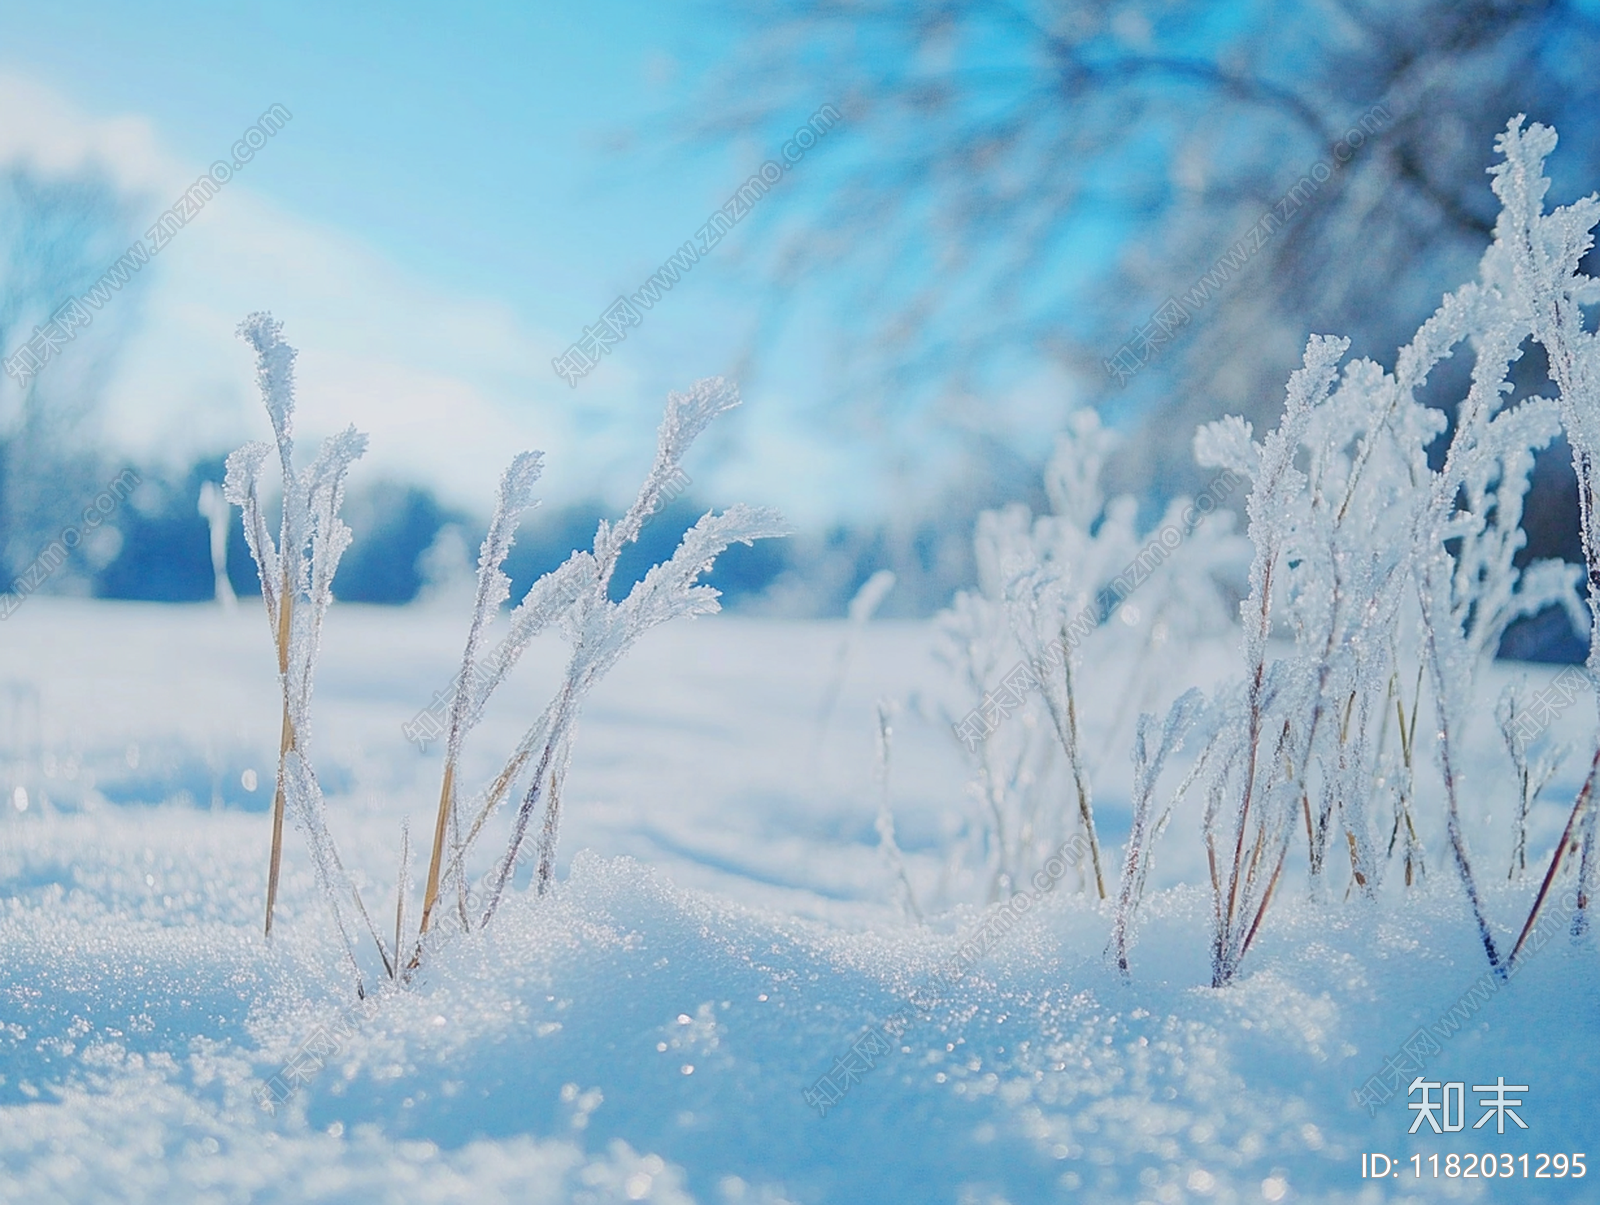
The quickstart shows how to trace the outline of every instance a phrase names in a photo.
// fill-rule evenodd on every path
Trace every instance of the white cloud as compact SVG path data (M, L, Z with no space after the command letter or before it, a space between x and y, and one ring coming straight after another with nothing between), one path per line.
M550 497L592 495L618 458L645 461L654 446L647 429L624 429L630 379L618 361L573 391L552 373L549 362L566 340L526 327L508 308L493 301L448 295L401 270L354 237L287 213L252 189L248 164L149 263L139 323L106 390L102 427L109 444L136 456L179 463L265 435L248 349L232 333L246 312L271 309L300 353L300 435L303 443L353 422L372 437L362 473L424 480L453 502L486 511L498 474L514 452L529 446L547 451ZM154 197L153 214L174 201L206 169L204 164L183 164L164 150L148 122L139 117L89 118L49 88L0 73L0 164L25 162L54 175L98 161L121 189ZM271 157L270 142L258 154L257 164ZM276 137L293 138L292 122Z

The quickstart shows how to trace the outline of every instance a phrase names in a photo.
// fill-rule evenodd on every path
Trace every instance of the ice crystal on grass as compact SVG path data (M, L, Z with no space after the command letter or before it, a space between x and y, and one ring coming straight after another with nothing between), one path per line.
M536 843L538 891L546 891L553 877L562 790L583 705L591 689L646 630L672 619L717 611L718 591L698 582L728 546L787 533L777 513L737 505L720 514L708 513L686 532L672 558L651 568L619 603L608 596L618 558L659 505L694 440L717 415L738 404L736 389L717 378L669 396L654 462L632 506L615 525L601 521L591 549L576 551L563 565L536 581L511 617L510 632L493 653L475 686L469 679L484 628L509 592L500 566L509 551L518 516L528 507L539 462L529 453L515 460L503 479L495 513L480 559L478 595L452 714L446 767L422 921L424 933L441 888L453 880L461 888L465 859L489 819L520 782L522 791L505 854L498 861L480 924L491 920L523 852L536 811L543 812ZM465 833L460 832L454 774L460 747L491 695L538 631L557 625L571 647L563 683L518 744L494 781L473 800L475 816ZM462 924L471 924L461 895ZM446 833L453 834L447 863L445 849Z
M350 542L351 532L339 517L348 469L365 451L366 437L351 428L325 441L310 467L298 472L293 464L294 364L296 351L282 340L281 323L260 312L245 319L238 331L257 353L257 381L275 434L283 480L278 542L274 545L263 510L259 477L271 449L263 443L249 443L228 457L225 489L227 500L241 507L248 545L257 565L266 612L276 645L282 700L282 724L275 796L265 929L270 937L281 865L283 818L288 809L307 834L317 875L361 987L343 908L352 902L365 919L365 911L338 858L326 826L320 788L308 757L311 741L311 701L322 628L340 558Z
M1147 712L1138 716L1133 753L1135 769L1132 794L1132 822L1120 885L1112 937L1118 967L1125 976L1129 971L1128 952L1136 911L1144 893L1154 845L1171 818L1174 806L1205 764L1202 757L1158 816L1155 812L1154 801L1158 779L1167 760L1180 752L1187 736L1204 715L1205 701L1201 691L1192 688L1173 703L1153 749L1150 745L1150 733L1155 717Z
M1600 456L1600 333L1586 329L1582 306L1600 303L1600 280L1582 273L1579 264L1593 246L1593 230L1600 217L1600 198L1593 194L1546 214L1543 203L1550 184L1543 172L1544 161L1557 144L1555 131L1536 123L1523 130L1519 114L1496 142L1504 161L1491 169L1494 190L1502 205L1493 245L1483 261L1484 280L1514 308L1515 319L1545 350L1573 460L1578 486L1581 534L1587 570L1590 642L1586 668L1600 692L1600 526L1594 514L1597 460ZM1567 827L1582 833L1577 910L1572 926L1575 936L1586 929L1597 859L1594 790L1600 755L1598 747L1588 779L1580 792ZM1511 956L1513 960L1536 921L1568 846L1563 838Z
M506 851L499 862L481 924L491 920L520 857L533 813L544 804L538 843L537 889L547 890L553 875L561 793L583 704L591 689L645 631L669 620L717 611L718 590L698 582L728 546L787 533L776 512L739 506L703 516L683 537L672 558L651 568L620 603L609 600L609 588L620 555L663 502L693 441L717 415L738 404L737 390L719 379L701 380L686 393L669 395L654 462L632 506L614 526L602 520L592 545L534 583L510 617L509 633L486 654L487 633L511 590L503 566L542 469L541 452L516 455L501 478L494 512L480 552L476 596L449 714L444 771L415 953L401 962L410 866L409 830L403 832L393 946L379 932L346 870L326 824L322 792L309 758L311 696L322 626L340 558L352 536L339 517L346 473L367 442L352 428L326 441L308 470L293 468L294 352L281 338L281 324L260 313L241 324L240 333L257 350L257 380L274 429L283 477L283 503L276 545L266 527L259 478L271 448L250 443L228 458L227 499L239 505L278 652L283 718L267 913L269 935L281 861L282 819L287 807L307 836L314 866L356 980L357 993L364 994L346 909L352 906L394 980L417 967L442 890L454 883L461 924L469 928L464 861L488 819L519 782L525 784ZM563 684L518 745L503 771L479 797L473 825L463 833L455 779L461 751L491 696L538 633L555 624L572 647Z
M1171 648L1227 624L1217 577L1242 560L1243 547L1223 517L1193 510L1189 499L1175 499L1153 531L1140 534L1133 497L1106 498L1099 478L1115 438L1090 410L1072 415L1044 475L1052 512L1035 518L1020 504L980 516L975 537L979 591L959 594L941 618L945 657L979 705L963 726L976 773L972 789L980 804L978 835L990 901L1007 897L1077 830L1088 839L1094 891L1106 897L1105 873L1093 818L1094 747L1104 749L1161 687L1155 659ZM1113 665L1130 666L1120 701L1089 742L1080 708L1081 676Z
M463 740L480 718L484 704L536 633L550 622L559 608L554 606L523 607L511 639L496 650L491 671L480 679L475 673L486 627L510 594L510 583L502 567L511 550L517 526L523 514L535 504L531 491L542 471L542 453L526 452L518 454L502 475L493 515L480 552L478 579L474 608L448 717L443 780L420 927L425 933L437 901L447 830L451 831L453 848L459 852L463 844L455 798L455 777ZM458 910L466 924L465 878L457 873Z
M562 686L512 757L519 770L536 748L540 751L516 815L509 845L496 874L483 922L492 918L521 849L534 810L543 801L544 811L538 842L536 881L541 894L551 883L560 818L560 795L582 706L592 688L645 631L673 618L717 612L719 591L696 582L729 545L787 534L787 527L775 511L738 505L721 514L707 513L685 535L671 559L650 569L623 600L613 604L607 594L622 541L636 536L640 523L633 517L650 513L637 504L614 530L602 520L593 553L576 552L572 561L588 570L577 575L586 586L561 616L561 628L572 648ZM646 499L658 474L653 472L639 498Z
M1250 594L1241 606L1245 679L1234 721L1218 738L1224 744L1208 785L1205 833L1215 903L1212 960L1214 985L1228 982L1252 942L1279 881L1292 833L1296 798L1294 770L1312 733L1299 729L1307 707L1310 681L1300 665L1269 664L1267 643L1272 627L1276 575L1304 564L1288 554L1321 551L1308 543L1297 545L1293 516L1307 495L1308 477L1295 466L1300 446L1310 432L1315 411L1326 402L1347 341L1313 337L1306 350L1303 366L1290 380L1283 422L1256 450L1256 471L1246 510L1254 553L1249 573ZM1332 600L1321 597L1320 583L1302 574L1303 611L1332 610Z
M1408 886L1423 875L1426 862L1414 809L1418 718L1426 699L1435 721L1424 733L1441 774L1446 842L1492 970L1507 971L1473 869L1460 814L1460 740L1477 705L1476 681L1511 622L1556 607L1581 626L1580 569L1554 560L1521 565L1523 508L1536 455L1566 427L1578 475L1590 586L1591 674L1600 669L1600 529L1592 510L1595 459L1600 451L1600 343L1580 309L1600 300L1600 286L1578 270L1600 210L1596 197L1545 215L1543 164L1555 135L1516 119L1499 141L1493 188L1504 206L1478 281L1451 293L1397 356L1392 373L1366 359L1342 365L1348 341L1314 335L1288 387L1282 421L1262 441L1236 416L1203 426L1194 439L1198 462L1248 482L1249 594L1241 605L1243 680L1216 691L1204 709L1202 750L1180 788L1204 783L1204 832L1213 894L1212 981L1231 983L1259 933L1302 828L1312 897L1326 899L1337 876L1348 894L1374 895L1398 849ZM1046 477L1053 513L1035 520L1020 506L982 516L976 532L980 591L959 597L943 619L949 658L983 706L958 728L973 752L990 831L996 895L1004 893L1048 811L1031 788L1048 770L1030 742L1048 724L1065 759L1066 795L1095 849L1090 782L1074 680L1078 662L1111 641L1107 614L1128 611L1127 573L1111 576L1119 560L1142 566L1129 499L1105 500L1097 483L1110 440L1091 415L1074 417ZM1141 716L1135 735L1134 812L1111 944L1122 969L1154 839L1170 813L1155 806L1155 778L1203 709L1181 699L1152 748L1153 717ZM1138 601L1182 600L1176 614L1193 614L1225 543L1188 538L1180 555L1152 558ZM1522 933L1528 933L1564 856L1581 846L1578 930L1600 856L1594 800L1598 755ZM1433 370L1460 348L1472 355L1471 383L1451 423L1417 398ZM1530 340L1544 346L1559 396L1512 401L1511 371ZM1521 785L1516 861L1524 859L1526 812L1550 765L1530 764L1503 711L1502 724Z
M1206 828L1214 897L1213 982L1229 983L1252 943L1283 872L1297 811L1303 819L1313 894L1323 890L1331 849L1342 835L1353 888L1371 895L1383 871L1368 805L1387 791L1394 814L1389 851L1404 833L1407 882L1422 863L1411 808L1414 738L1424 680L1436 715L1434 748L1444 787L1447 842L1490 966L1504 971L1460 821L1459 741L1474 707L1477 672L1512 621L1556 605L1578 621L1577 568L1550 561L1517 567L1523 506L1535 455L1566 426L1587 499L1597 387L1595 337L1581 328L1580 299L1600 295L1576 269L1600 209L1593 199L1544 216L1542 162L1555 137L1536 125L1523 135L1519 118L1502 134L1494 188L1504 207L1478 282L1450 293L1398 356L1393 374L1366 360L1339 367L1347 342L1314 335L1289 386L1283 421L1259 446L1238 418L1208 425L1195 439L1198 459L1250 476L1251 592L1242 609L1245 682L1213 703L1232 712L1210 751ZM1438 469L1428 456L1446 421L1415 397L1437 365L1464 345L1473 355L1472 377ZM1510 406L1510 371L1530 337L1546 346L1560 399L1528 398ZM1294 638L1292 654L1272 659L1267 642L1281 624ZM1600 554L1586 501L1583 527L1593 583ZM1416 673L1407 717L1405 687Z
M1539 563L1519 571L1513 560L1524 541L1519 522L1534 452L1557 434L1550 403L1535 398L1495 415L1518 342L1510 327L1492 325L1492 298L1471 285L1450 297L1400 354L1394 376L1367 361L1350 364L1334 388L1344 342L1314 337L1290 389L1283 422L1250 457L1239 446L1241 424L1215 425L1196 443L1199 456L1253 470L1250 535L1255 547L1250 596L1243 609L1245 678L1237 730L1219 737L1234 749L1214 762L1210 839L1218 899L1214 978L1232 979L1259 926L1290 845L1292 808L1303 816L1313 890L1320 890L1335 836L1342 836L1354 887L1370 895L1382 873L1368 816L1392 714L1405 726L1402 688L1414 667L1426 667L1438 717L1437 750L1446 785L1447 825L1453 858L1491 950L1454 803L1451 739L1459 730L1478 664L1492 655L1506 626L1517 616L1572 602L1573 575L1560 564ZM1445 424L1414 397L1433 367L1468 337L1477 351L1472 387L1461 405L1442 469L1430 469L1427 450ZM1269 663L1266 644L1279 618L1294 636L1293 656ZM1414 834L1407 791L1395 823Z

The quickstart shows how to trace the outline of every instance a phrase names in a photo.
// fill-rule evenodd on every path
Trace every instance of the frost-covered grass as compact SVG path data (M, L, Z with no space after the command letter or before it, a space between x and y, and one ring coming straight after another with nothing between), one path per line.
M601 521L590 550L580 550L532 584L492 651L488 637L511 590L503 566L542 469L542 453L521 451L504 471L479 560L477 585L462 658L451 691L442 782L415 942L406 924L412 884L409 825L402 825L392 938L379 931L329 827L322 786L311 759L312 696L324 625L339 562L353 535L340 517L346 476L367 442L353 427L326 440L308 468L295 467L295 349L282 338L282 323L261 312L243 321L238 332L257 353L257 382L274 434L280 474L279 533L275 542L268 529L261 472L275 447L256 440L228 457L225 498L240 508L277 657L282 714L275 783L264 934L272 935L287 812L304 836L359 999L367 993L354 942L364 929L392 983L404 983L417 971L439 927L429 931L443 894L454 888L460 931L490 923L518 866L536 808L544 813L537 840L536 889L542 896L553 882L563 789L583 708L589 693L646 631L669 620L717 612L718 591L698 582L728 545L786 534L776 512L739 506L704 516L685 533L671 558L651 568L618 602L609 597L618 559L664 502L693 442L717 416L739 404L737 390L716 378L669 396L653 462L633 504L616 523ZM464 796L458 780L463 747L492 696L515 668L531 640L549 627L560 630L571 649L563 679L496 775L475 795ZM469 902L466 872L475 843L498 808L520 793L508 841L485 898Z
M1275 906L1242 979L1221 992L1208 988L1210 904L1205 883L1199 816L1180 811L1152 869L1129 981L1104 956L1113 915L1069 876L955 984L936 977L981 915L969 904L918 927L903 919L875 831L874 732L879 697L914 699L895 718L891 790L898 839L919 898L933 899L959 812L963 761L934 705L955 702L926 624L874 624L860 635L820 761L812 739L842 627L714 617L658 633L596 690L569 788L573 821L553 893L518 892L488 930L448 943L410 988L355 1006L305 850L289 843L273 944L260 937L270 813L199 799L164 803L146 759L158 740L216 750L232 775L272 766L276 715L257 614L67 602L19 613L0 676L38 684L51 777L33 751L10 764L36 784L28 809L0 821L0 1005L1 1197L10 1200L628 1200L908 1201L1075 1199L1074 1182L1094 1200L1261 1200L1261 1183L1282 1175L1294 1200L1360 1200L1359 1151L1454 1148L1406 1141L1402 1100L1368 1118L1350 1096L1416 1028L1442 1017L1484 971L1470 917L1448 875L1380 903L1311 904L1296 890ZM359 882L389 884L400 816L432 811L442 751L419 754L400 731L460 656L456 613L335 607L329 612L318 739L343 786L329 797L330 821ZM1530 1135L1495 1141L1513 1151L1593 1146L1595 950L1557 941L1480 1008L1439 1061L1456 1078L1533 1082ZM1513 772L1487 715L1469 732L1470 774L1487 802L1468 811L1468 837L1486 865L1510 864ZM911 1008L902 1051L883 1060L824 1118L802 1096L868 1026ZM484 721L487 744L514 732L563 671L563 647L544 637ZM289 1104L265 1114L255 1096L319 1031L339 1033L347 1015L353 1028ZM1586 767L1563 769L1530 815L1530 850L1542 866ZM1131 764L1108 764L1098 797L1103 839L1119 848L1128 834ZM1501 934L1520 919L1529 886L1493 884L1485 898ZM1085 739L1101 740L1112 683L1090 683ZM142 780L149 804L97 802L101 787ZM1222 672L1227 645L1197 651L1193 674ZM1589 721L1574 705L1552 735L1579 740ZM1436 793L1421 804L1428 847L1440 842ZM107 705L142 684L144 710ZM1553 1191L1483 1199L1586 1199ZM1490 666L1491 689L1524 671ZM1531 689L1555 674L1529 669Z
M1349 340L1314 334L1288 386L1280 424L1260 437L1239 417L1206 424L1195 436L1196 459L1232 483L1249 482L1244 547L1195 501L1176 499L1156 533L1135 534L1133 499L1105 499L1098 479L1111 437L1088 412L1073 417L1045 476L1052 511L1036 518L1019 506L983 516L978 526L979 591L961 595L945 617L951 663L980 704L956 729L973 754L976 793L985 808L976 849L991 877L989 899L1011 896L1070 822L1088 844L1097 896L1108 897L1091 801L1093 773L1078 726L1080 684L1088 668L1124 678L1126 700L1146 694L1147 663L1127 649L1116 617L1139 628L1138 602L1152 608L1143 651L1168 642L1176 656L1217 601L1229 552L1249 558L1245 594L1238 611L1243 672L1173 701L1154 747L1155 713L1137 721L1138 806L1124 865L1115 940L1119 968L1128 969L1129 934L1154 844L1185 794L1203 796L1207 874L1213 899L1211 984L1233 983L1261 932L1303 828L1311 896L1342 890L1376 900L1397 854L1409 887L1428 872L1416 811L1418 767L1416 721L1426 709L1425 744L1443 792L1446 862L1459 881L1492 972L1509 975L1566 862L1576 859L1577 932L1586 929L1597 864L1595 781L1600 749L1542 885L1512 943L1495 935L1463 825L1463 738L1468 716L1494 706L1481 695L1482 673L1510 622L1557 607L1591 631L1589 670L1600 693L1600 540L1593 512L1600 404L1600 337L1586 327L1583 306L1600 301L1600 283L1579 270L1600 214L1596 196L1545 213L1544 162L1557 143L1552 131L1516 118L1498 139L1492 186L1503 208L1476 280L1447 295L1388 370L1370 359L1343 363ZM1584 568L1553 560L1521 564L1523 505L1536 455L1564 430L1573 447L1590 589L1587 618L1577 590ZM1458 353L1471 358L1471 383L1449 419L1418 396L1440 364ZM1511 370L1530 344L1543 348L1556 396L1517 397ZM1198 763L1163 808L1154 803L1161 766L1194 728ZM1525 761L1532 732L1507 735L1512 759ZM1292 650L1273 648L1276 634L1292 637ZM1169 612L1188 621L1175 633Z
M1544 214L1542 165L1554 136L1511 124L1494 184L1506 208L1478 281L1450 295L1389 371L1314 336L1272 433L1224 420L1199 433L1197 455L1249 489L1245 533L1179 499L1152 531L1098 485L1109 433L1076 415L1049 471L1050 514L1011 508L979 523L980 582L932 624L869 623L888 580L868 584L843 625L720 617L697 577L728 541L774 534L776 518L738 509L701 520L674 555L613 602L610 571L698 430L732 399L715 381L670 400L651 474L626 517L534 587L488 652L507 584L499 569L538 470L519 456L503 478L467 626L443 605L396 612L328 605L328 584L347 536L336 515L353 432L297 472L289 443L288 352L264 318L249 323L288 488L277 544L267 537L254 479L271 449L246 448L229 465L261 572L276 656L246 612L39 602L10 620L0 658L0 750L11 793L0 820L0 1199L909 1202L1595 1199L1600 1181L1361 1180L1362 1154L1593 1152L1597 960L1587 912L1597 853L1594 792L1596 733L1590 698L1554 672L1490 660L1507 622L1555 604L1582 615L1570 566L1516 564L1531 455L1565 428L1588 484L1600 360L1584 311L1600 294L1576 269L1600 202ZM1442 1081L1524 1083L1526 1131L1408 1136L1411 1063ZM1416 394L1444 356L1471 353L1475 373L1451 430ZM1508 370L1530 338L1548 350L1556 398L1511 397ZM456 684L446 739L420 753L406 733L442 681ZM420 901L398 836L414 816L434 835ZM1600 596L1591 595L1592 671L1600 671ZM310 840L273 840L287 813ZM362 906L391 892L393 922ZM474 840L510 828L503 853ZM518 856L541 808L534 858Z

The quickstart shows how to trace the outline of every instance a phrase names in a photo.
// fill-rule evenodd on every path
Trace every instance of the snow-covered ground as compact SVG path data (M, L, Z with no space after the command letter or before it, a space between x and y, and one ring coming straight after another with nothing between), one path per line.
M275 939L261 937L279 703L270 634L255 602L234 611L33 599L0 630L0 1202L468 1201L846 1202L1600 1200L1600 1173L1536 1180L1539 1152L1600 1156L1597 950L1559 934L1495 991L1424 794L1429 884L1373 902L1306 900L1303 867L1294 867L1237 984L1209 987L1209 892L1194 799L1161 843L1127 983L1104 958L1111 916L1070 874L956 976L947 973L982 918L976 890L947 874L946 853L970 807L962 752L938 717L940 700L964 711L932 656L932 625L872 623L851 657L838 707L818 726L844 625L711 617L653 631L598 689L584 717L568 789L559 889L543 901L521 892L486 931L444 942L411 988L356 1002L298 834L290 838ZM391 922L401 817L426 834L437 797L441 751L410 746L400 729L452 680L468 608L439 605L393 610L335 606L327 622L311 754L329 794L331 825L366 895ZM1470 836L1501 932L1520 924L1537 878L1508 884L1512 774L1489 715L1469 737ZM1409 1136L1405 1088L1370 1116L1352 1096L1422 1027L1437 1035L1426 1074L1469 1086L1465 1132ZM538 642L466 750L466 780L486 778L550 692L563 648ZM874 701L896 699L889 791L912 882L937 911L920 927L903 919L875 830ZM1128 831L1128 732L1106 733L1093 705L1083 708L1108 862ZM1585 768L1592 716L1575 704L1557 722L1576 747L1532 817L1530 853L1546 861ZM822 1116L806 1090L889 1020L892 1042ZM1523 1083L1525 1130L1478 1128L1474 1084ZM1165 668L1164 697L1237 665L1234 649L1200 650ZM1513 1154L1514 1182L1448 1176L1448 1155ZM1537 688L1553 670L1495 665L1480 698L1523 671ZM259 1102L294 1064L306 1080L268 1111ZM1402 1176L1363 1180L1366 1152L1396 1159Z

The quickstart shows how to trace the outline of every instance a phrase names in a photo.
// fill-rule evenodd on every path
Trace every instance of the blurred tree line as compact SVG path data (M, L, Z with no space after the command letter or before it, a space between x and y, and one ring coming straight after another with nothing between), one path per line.
M845 116L718 253L763 291L736 376L747 384L827 314L832 357L804 351L828 386L814 418L842 436L870 442L909 502L890 513L814 532L718 565L729 594L789 613L835 613L877 567L900 576L883 614L928 614L973 579L970 532L977 510L1016 499L1042 506L1037 474L1064 413L1088 401L1128 433L1111 478L1151 506L1200 484L1188 444L1196 424L1224 413L1243 413L1261 432L1276 423L1286 380L1311 332L1352 335L1354 352L1386 363L1447 290L1473 276L1496 212L1485 174L1495 134L1519 111L1560 131L1552 201L1566 201L1600 184L1600 4L1522 0L1289 0L1209 4L1191 0L775 0L726 14L744 34L678 125L689 141L770 152L824 102ZM18 574L120 467L97 448L93 411L118 347L137 324L139 279L25 390L0 378L0 557ZM0 175L0 345L9 353L66 298L80 293L137 237L139 205L95 173L47 177L17 166ZM220 456L175 475L157 472L51 584L80 593L173 600L210 597L212 582L198 485L221 477ZM357 538L335 588L342 598L399 602L418 596L450 546L470 561L481 521L445 508L422 486L390 482L357 487L349 504ZM1529 555L1577 555L1574 486L1565 445L1541 457L1528 507ZM600 505L546 510L526 530L513 567L530 576L591 539ZM697 508L683 498L647 529L641 559L667 549ZM1461 395L1469 366L1463 356L1435 374L1428 395L1441 406ZM235 531L228 562L236 590L256 589ZM1536 352L1518 365L1520 392L1546 388ZM1185 300L1181 323L1156 323L1174 300ZM1130 346L1141 349L1132 373L1114 367Z
M70 526L82 527L83 507L127 466L101 441L94 418L118 351L136 330L146 276L136 273L69 343L25 383L0 376L0 581L10 583ZM139 235L145 198L125 196L97 171L46 174L21 164L0 173L0 355L9 356L70 299L84 294ZM197 602L212 599L216 589L207 522L198 505L203 483L223 481L225 453L218 452L178 470L134 464L141 483L104 523L86 537L40 587L43 592L164 602ZM343 512L356 537L340 568L335 589L343 601L402 605L473 570L481 520L443 504L425 485L379 480L353 483ZM610 512L593 500L555 509L526 527L509 568L523 587L592 539L599 520ZM618 580L625 590L652 562L669 556L683 530L704 510L683 497L649 526ZM712 580L735 597L759 595L784 566L771 552L740 548L724 558ZM237 594L253 597L260 589L234 510L229 516L226 575Z

